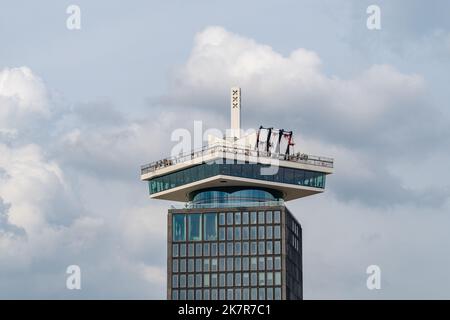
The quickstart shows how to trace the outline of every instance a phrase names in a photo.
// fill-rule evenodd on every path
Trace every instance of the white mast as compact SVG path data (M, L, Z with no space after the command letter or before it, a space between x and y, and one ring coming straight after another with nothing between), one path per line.
M240 121L241 107L241 89L238 87L232 87L231 90L231 137L236 139L240 139L240 129L241 125Z

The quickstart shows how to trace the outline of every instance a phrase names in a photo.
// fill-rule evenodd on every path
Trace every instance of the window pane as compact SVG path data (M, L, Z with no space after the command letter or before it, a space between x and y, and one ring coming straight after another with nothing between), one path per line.
M249 273L243 273L242 282L244 287L245 286L249 286Z
M273 242L271 241L266 241L266 253L268 254L272 254L273 252Z
M242 239L245 240L249 240L249 227L245 226L247 227L243 227L242 230Z
M188 287L190 288L194 287L194 275L190 274L189 276L188 274Z
M177 273L178 271L178 260L176 259L174 259L172 265L172 269L174 273Z
M239 227L235 227L235 240L241 240L241 228Z
M219 271L225 271L225 262L226 264L225 258L220 258L219 261Z
M203 299L206 300L210 300L210 290L208 289L204 289L203 292Z
M219 274L219 287L225 287L225 275L226 274L223 273Z
M262 212L258 212L258 223L260 224L264 224L265 222L265 212L261 211Z
M275 241L274 244L274 253L276 254L280 254L281 252L281 245L280 241Z
M178 275L173 275L172 278L172 287L174 288L178 288Z
M259 272L259 277L258 275L259 280L258 284L260 285L258 286L264 286L265 284L265 273L263 272Z
M228 259L227 257L227 269L225 270L229 271L233 271L234 263L233 258L229 257Z
M242 257L242 268L244 271L248 271L249 269L249 259L248 257L244 257L243 259Z
M199 244L196 244L196 256L202 256L202 247L203 247L201 243L197 243Z
M263 257L259 257L258 260L258 270L262 271L265 270L265 258Z
M272 234L273 229L272 226L266 226L266 239L272 239L272 238L273 232Z
M281 272L275 272L275 285L281 285Z
M243 241L242 246L243 255L248 255L249 253L249 242L244 242Z
M273 284L273 273L271 272L267 272L266 277L267 277L266 282L267 282L267 286L272 286Z
M225 240L225 229L224 227L220 227L219 230L219 240Z
M248 212L243 212L242 215L242 224L248 224L249 222L249 216Z
M203 262L203 271L205 272L209 272L210 270L210 260L208 259L204 259Z
M227 240L233 240L233 231L234 233L233 227L228 227L227 230Z
M274 264L275 270L280 270L281 268L281 258L278 256L274 258Z
M235 264L235 268L234 266L235 271L240 271L241 269L241 258L239 257L235 257L237 258L234 258Z
M237 225L241 224L241 214L240 212L236 212L235 215L235 224Z
M219 243L219 254L220 256L224 256L225 254L225 243Z
M274 223L277 224L281 223L280 211L275 211L274 214Z
M217 243L212 243L211 246L211 256L217 256Z
M263 241L259 241L258 246L258 254L260 255L264 255L265 253L265 242Z
M267 224L271 224L272 223L272 219L273 215L272 216L272 211L267 211L266 214L266 222Z
M188 262L188 272L194 272L194 259L189 259Z
M196 274L195 286L197 287L201 287L202 285L202 274Z
M281 235L280 226L275 226L274 229L274 238L276 239L280 239L281 237Z
M228 287L232 287L233 285L233 273L227 273L227 285Z
M188 256L193 257L195 254L195 247L193 243L190 243L188 246Z
M179 287L180 286L181 288L185 288L186 286L186 275L180 275L179 281L180 281Z
M203 255L205 256L209 256L210 252L210 244L208 243L204 243L203 250Z
M189 240L192 241L200 241L201 239L201 215L199 214L190 214L188 215L189 219Z
M220 213L219 216L219 225L225 225L225 213Z
M186 244L182 243L184 244L180 244L180 255L181 257L185 257L186 255Z
M212 274L211 275L211 286L213 287L217 287L217 275L218 274L214 273Z
M273 258L271 257L267 257L266 260L266 266L267 270L273 270Z
M241 243L239 242L235 242L235 246L234 253L236 255L240 255L241 253Z
M218 258L214 258L212 259L211 260L211 271L216 271L218 270L217 259Z
M251 244L250 249L251 247L250 254L252 255L256 255L257 253L257 243L255 242L251 242Z
M259 288L258 291L258 299L261 300L265 300L265 288Z
M265 239L265 227L263 226L259 226L258 229L258 239Z
M185 215L181 214L177 214L173 215L173 241L185 241L186 239L185 230Z
M210 275L208 274L204 274L203 286L205 287L209 287L210 283L209 281L210 279Z
M251 212L250 216L250 220L251 224L256 224L257 222L257 212Z
M255 240L253 239L257 239L257 230L256 226L252 226L254 227L251 227L250 232L250 239Z
M233 242L229 242L228 244L227 242L227 255L233 255L233 251L234 247Z
M205 228L204 233L204 239L208 241L217 240L217 215L214 213L208 213L204 215L204 224Z
M227 215L227 225L232 225L233 223L233 212L228 212Z
M179 266L180 273L181 272L186 272L186 259L180 259Z
M248 288L244 288L242 291L242 299L244 300L248 300L250 299L249 294L249 290Z
M178 257L178 253L179 255L178 251L179 245L177 244L173 244L172 249L172 256L174 257Z
M252 257L250 260L251 262L251 266L250 264L251 270L257 270L257 259L256 257Z
M196 272L201 272L202 270L202 259L196 259L196 266L195 268Z
M252 272L250 276L250 285L252 286L256 286L258 282L257 274L256 272Z

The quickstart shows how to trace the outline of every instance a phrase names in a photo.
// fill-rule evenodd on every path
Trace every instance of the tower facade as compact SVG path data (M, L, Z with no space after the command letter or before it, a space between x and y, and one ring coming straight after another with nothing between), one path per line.
M185 202L184 208L168 209L167 284L167 298L186 300L229 300L302 299L302 227L285 205L287 201L323 192L325 188L325 177L333 172L333 159L293 153L292 132L263 127L251 134L240 135L240 88L231 88L231 114L232 118L231 133L227 138L209 137L208 144L201 149L186 154L164 159L141 167L141 180L148 181L150 198Z

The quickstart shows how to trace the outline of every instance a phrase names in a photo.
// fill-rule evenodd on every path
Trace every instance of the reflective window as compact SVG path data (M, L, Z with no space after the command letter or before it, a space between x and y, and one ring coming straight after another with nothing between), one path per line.
M225 213L219 213L219 225L225 225Z
M192 241L200 241L201 239L201 214L190 214L188 215L189 219L189 240Z
M273 218L272 220L273 216L272 211L267 211L266 214L266 222L267 224L271 224L273 220Z
M236 255L240 255L241 253L241 243L239 242L235 242L234 254Z
M273 258L271 257L267 257L266 260L266 266L267 270L273 270Z
M224 227L220 227L219 230L219 240L225 240L225 229Z
M185 215L183 214L174 214L173 217L173 241L184 241L186 240L186 236L185 231L186 233L185 220Z
M227 225L232 225L233 223L233 212L228 212L227 215Z
M213 287L217 287L217 275L218 274L214 273L212 274L211 275L211 286Z
M198 287L202 287L202 274L196 274L195 279L195 286Z
M203 248L203 255L205 256L209 256L210 254L210 244L208 243L204 243Z
M224 256L225 254L225 243L219 243L219 254L220 256Z
M195 268L196 272L201 272L202 270L202 259L196 259L196 266Z
M227 257L227 269L225 270L229 271L233 271L234 263L233 258L229 257L228 259Z
M204 259L203 262L203 271L205 272L209 272L210 270L210 259Z
M195 256L195 247L193 243L189 243L191 244L188 244L188 256L191 257Z
M260 255L264 255L265 253L265 242L263 241L259 241L258 244L258 254Z
M188 292L187 299L190 300L194 300L194 290L188 290Z
M258 282L257 274L256 272L252 272L250 276L250 285L253 286L257 286Z
M178 275L173 275L172 278L172 287L174 288L178 288Z
M275 226L274 229L274 238L276 239L280 239L281 237L281 235L280 226Z
M173 272L177 273L178 271L178 261L177 259L173 259L172 264L172 268Z
M242 276L242 280L243 286L249 286L249 273L243 273Z
M224 273L220 273L219 276L219 287L225 287L225 275Z
M233 273L227 273L227 285L228 287L232 287L233 285L233 279L234 281L233 277L234 279Z
M226 267L225 262L226 264L225 258L220 258L219 261L219 271L225 271L225 265Z
M272 286L273 284L273 273L271 272L267 272L266 275L266 280L267 286Z
M235 223L236 225L240 225L241 223L241 214L240 212L236 212L235 215Z
M225 300L226 296L225 298L225 291L226 293L225 289L220 289L219 292L219 299L221 300Z
M203 285L205 287L209 287L210 285L210 275L208 274L204 274Z
M265 273L263 272L259 272L258 278L258 282L259 286L264 286L265 284Z
M259 288L258 291L258 299L261 300L265 300L265 288Z
M257 258L255 257L251 257L250 262L251 271L252 270L257 270Z
M249 258L247 257L243 257L242 260L242 268L244 271L248 271L249 269Z
M241 240L241 228L239 227L235 227L234 230L235 230L235 234L234 239L237 240Z
M241 259L240 257L236 257L235 259L234 257L235 265L234 267L235 271L240 271L241 269Z
M266 290L266 299L269 300L273 300L273 289L271 287L267 287Z
M228 227L227 230L227 240L233 240L233 234L234 232L233 227Z
M249 216L248 212L243 212L242 215L242 224L248 224L249 222Z
M275 270L280 270L281 268L281 257L278 256L274 258L274 266Z
M217 271L218 269L217 258L212 258L211 261L211 271Z
M273 229L272 226L266 226L266 239L272 239L272 238L273 232L272 234Z
M249 253L249 242L243 242L242 245L242 254L244 255L248 255Z
M242 300L248 300L250 299L249 294L249 288L244 288L242 291Z
M275 211L274 214L274 223L277 224L281 223L281 220L280 211Z
M210 290L208 289L204 289L203 292L203 299L206 300L210 300Z
M228 289L227 292L227 300L233 300L233 289Z
M241 290L242 289L238 288L234 290L234 299L237 300L241 300Z
M180 272L186 272L186 259L180 259L179 262L180 260L179 264L179 268Z
M233 255L233 252L234 246L233 242L229 242L228 244L227 242L227 255Z
M202 298L202 290L196 290L195 293L196 300L201 300Z
M272 254L273 252L273 242L271 241L266 241L266 253L268 254Z
M211 256L217 256L217 243L212 243L211 246Z
M249 240L249 227L245 226L247 227L242 227L242 239L245 240Z
M194 272L194 259L189 259L188 262L188 272Z
M241 275L240 273L236 273L235 276L235 286L241 286Z
M252 224L256 224L257 222L257 212L251 212L250 215L250 223Z
M211 292L211 300L217 300L218 298L218 290L216 289L212 289Z
M250 254L252 255L256 255L257 253L257 243L255 242L251 242L250 250Z
M202 247L203 247L201 243L197 243L199 244L196 244L196 256L202 256Z
M280 241L275 241L274 244L274 253L276 254L280 254L281 252L281 245Z
M258 270L265 270L265 258L263 257L259 257L258 260Z
M172 300L178 300L178 290L173 290L172 293Z
M261 211L262 212L258 212L258 223L260 224L264 224L265 222L265 212Z
M188 286L189 288L193 288L194 286L194 276L193 274L189 274L188 277Z
M181 257L185 257L186 255L186 244L182 243L184 244L180 244L180 255Z
M186 290L180 290L179 293L179 299L182 300L186 300Z
M275 272L275 285L281 285L281 272Z
M178 244L173 244L172 247L172 256L174 257L178 257L178 253L179 255L178 251L179 247Z
M265 227L263 226L259 226L258 229L258 239L265 239Z
M180 281L179 285L181 288L185 288L186 286L186 275L182 274L181 276L180 274L179 281Z
M251 227L250 232L250 239L254 240L257 239L257 228L258 227L255 226Z
M204 235L204 240L210 241L215 240L217 240L217 214L213 213L206 213L208 214L204 214L204 228L205 226Z

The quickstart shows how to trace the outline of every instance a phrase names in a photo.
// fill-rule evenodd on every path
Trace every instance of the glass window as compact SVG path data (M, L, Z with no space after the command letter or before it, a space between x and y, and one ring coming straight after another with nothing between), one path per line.
M258 291L258 299L261 300L265 300L265 288L259 288Z
M267 272L266 275L266 280L267 286L272 286L273 284L273 273L271 272Z
M281 272L275 272L275 285L281 285Z
M196 274L195 285L197 287L202 287L202 274Z
M249 242L244 242L243 241L242 246L243 255L248 255L249 253Z
M251 257L250 262L251 266L250 264L251 270L257 270L257 258L255 257Z
M259 272L259 277L258 275L259 283L258 281L259 286L265 286L265 273L263 272Z
M220 256L224 256L225 254L225 243L219 243L219 254Z
M234 254L236 255L240 255L241 253L241 243L239 242L235 242L234 249Z
M280 270L281 268L281 257L277 256L274 259L274 264L275 270Z
M227 300L233 300L233 289L227 289Z
M217 287L217 275L218 274L214 273L212 274L211 275L211 286L213 287Z
M210 300L210 290L208 289L204 289L203 292L203 299L206 300Z
M203 285L205 287L209 287L210 285L210 275L208 274L204 274Z
M217 214L213 213L206 213L208 214L204 214L204 229L205 227L204 234L204 239L207 241L217 240Z
M268 254L272 254L273 252L273 242L271 241L266 241L266 253Z
M177 273L178 271L178 260L176 259L174 259L172 265L173 269L172 267L173 272Z
M241 275L240 273L236 273L235 276L235 284L233 285L237 286L241 286Z
M181 288L185 288L186 286L186 275L182 274L181 276L180 274L179 281L180 281L179 285Z
M224 227L220 227L219 230L219 240L225 240L225 229Z
M255 242L251 242L251 244L250 249L251 247L250 254L252 255L256 255L257 253L257 243Z
M265 242L263 241L259 241L258 244L258 254L260 255L264 255L265 253Z
M188 272L194 272L194 259L189 259L188 262Z
M217 266L218 268L217 262L217 258L212 258L211 261L211 271L217 271Z
M225 258L220 258L219 261L219 271L225 271Z
M267 287L266 290L266 299L269 300L273 300L273 289L271 287Z
M259 212L258 213L258 223L260 224L264 224L265 222L265 212L261 211Z
M273 229L272 226L266 226L266 239L272 239L272 238L273 232L272 234Z
M243 286L249 286L249 273L244 273L243 272L242 277Z
M233 212L228 212L227 215L227 225L232 225L233 223Z
M172 256L174 257L178 257L179 253L178 248L179 250L179 248L178 244L173 244L172 247Z
M258 270L263 271L261 270L265 270L265 258L263 257L259 257L258 260Z
M196 266L195 268L196 272L201 272L202 270L202 259L196 259Z
M225 213L219 213L219 225L225 225Z
M189 288L193 288L194 286L194 276L193 274L189 274L188 277L188 286Z
M251 212L250 215L250 220L251 224L256 224L257 222L257 212Z
M249 227L245 226L247 227L242 227L242 239L245 240L249 240Z
M235 215L235 223L236 225L240 225L241 223L241 214L240 212L236 212Z
M281 237L281 235L280 226L275 226L274 229L274 238L276 239L280 239Z
M210 260L208 259L204 259L203 262L203 271L205 272L209 272L210 270Z
M249 222L249 216L248 212L243 212L242 215L242 224L248 224Z
M235 257L237 258L234 258L235 265L234 267L235 271L240 271L241 269L241 258L239 257Z
M257 239L257 228L258 227L255 226L251 227L250 232L250 239L254 240Z
M237 240L241 240L241 229L240 227L236 227L234 228L235 232L235 236L234 239Z
M211 246L211 256L217 256L217 243L212 243Z
M193 243L189 243L191 244L188 244L188 256L191 257L195 256L195 247Z
M234 299L237 300L241 300L241 290L240 288L236 288L234 291Z
M181 257L185 257L186 255L186 244L182 243L184 244L180 244L180 255Z
M185 231L186 233L185 222L185 215L183 214L174 214L173 217L173 241L184 241L186 240L186 236Z
M243 257L242 260L242 269L245 271L249 270L249 258L247 257Z
M250 299L249 292L249 288L245 288L243 289L242 290L242 300L248 300Z
M196 300L201 300L202 298L202 290L199 289L195 291L195 294Z
M253 286L257 286L258 281L257 274L256 272L252 272L250 276L250 283L251 281L250 285Z
M227 285L228 287L232 287L233 285L233 273L227 273Z
M274 223L277 224L281 223L281 218L280 211L275 211L274 214Z
M263 226L259 226L258 229L258 239L265 239L265 227Z
M173 290L172 293L172 300L178 300L178 290Z
M216 289L212 289L211 292L211 300L217 300L218 298L218 290Z
M233 250L234 246L233 242L229 242L228 244L227 242L227 255L233 255Z
M172 287L174 288L178 288L178 275L173 275L172 278Z
M179 266L180 273L181 272L186 272L186 259L180 259Z
M219 300L225 300L226 296L225 298L225 291L226 293L225 289L220 289L219 292Z
M280 254L281 252L281 245L280 241L275 241L274 244L274 253L276 254Z
M204 243L203 248L203 255L205 256L209 256L210 254L210 244L208 243Z
M267 257L266 260L266 266L267 270L273 270L273 258L271 257Z
M229 271L233 271L234 263L233 259L232 257L228 257L227 260L227 269L225 270Z
M196 256L202 256L202 247L203 247L201 243L197 243L196 246Z
M188 215L189 219L189 240L192 241L200 241L201 239L201 229L202 231L201 224L201 214L190 214Z
M224 273L220 273L219 276L219 287L225 287L225 275Z
M233 227L228 227L227 230L227 240L233 240L233 234L234 232Z
M266 222L267 224L271 224L273 220L273 218L272 220L273 216L272 211L267 211L266 214Z

